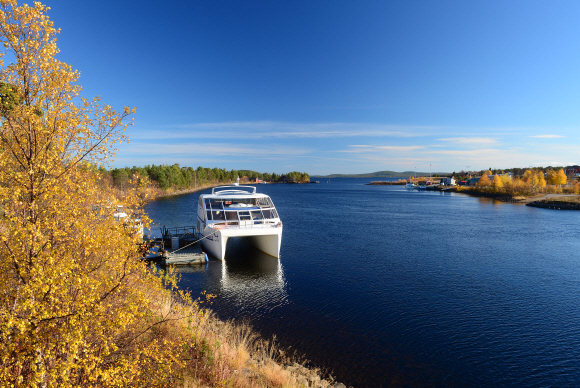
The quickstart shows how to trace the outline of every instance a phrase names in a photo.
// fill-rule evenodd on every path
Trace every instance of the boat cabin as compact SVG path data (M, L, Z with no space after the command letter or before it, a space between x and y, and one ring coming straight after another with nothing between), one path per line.
M235 189L220 190L211 194L200 195L198 209L198 231L203 225L219 223L226 227L247 227L255 225L275 223L279 221L279 217L272 201L266 194L257 194L255 187L236 186ZM242 189L253 189L252 193Z

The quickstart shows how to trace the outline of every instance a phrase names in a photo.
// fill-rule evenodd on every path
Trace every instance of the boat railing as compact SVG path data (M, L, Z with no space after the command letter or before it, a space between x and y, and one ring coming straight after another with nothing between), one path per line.
M273 220L250 220L238 222L238 221L221 222L210 224L207 226L217 229L248 229L255 228L259 229L270 228L276 228L282 226L282 222Z
M207 219L213 221L222 221L235 222L240 221L240 222L253 220L256 221L266 221L278 218L278 213L274 207L268 208L263 207L241 208L224 208L223 206L220 208L214 208L210 206L207 211Z
M196 239L197 233L195 226L176 227L172 228L166 228L164 225L161 229L161 234L163 239L169 240L173 237L177 237L181 240L187 241L192 240L192 241Z
M246 194L256 194L256 187L252 186L220 186L212 188L212 195L225 195Z

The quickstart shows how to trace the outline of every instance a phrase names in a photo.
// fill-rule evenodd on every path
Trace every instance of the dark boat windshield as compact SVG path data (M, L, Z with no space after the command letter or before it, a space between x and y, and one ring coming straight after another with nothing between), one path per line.
M265 220L274 219L279 217L273 203L269 197L247 198L225 198L205 198L205 204L208 220L219 221L225 221L229 224L236 224L240 221L261 220Z

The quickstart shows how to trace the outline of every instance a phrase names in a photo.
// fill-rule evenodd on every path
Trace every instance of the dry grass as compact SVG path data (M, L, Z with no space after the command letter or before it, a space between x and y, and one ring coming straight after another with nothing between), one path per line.
M173 375L167 386L182 387L246 387L250 388L273 387L331 387L332 381L321 379L319 370L306 368L297 362L297 358L288 356L278 348L274 339L269 341L262 338L245 322L221 321L200 301L191 302L177 294L167 291L167 293L151 295L153 318L163 322L155 326L155 340L163 342L174 350L173 360L166 360L173 363Z
M580 203L580 197L576 196L563 196L561 197L555 197L548 199L551 201L563 202L572 203Z

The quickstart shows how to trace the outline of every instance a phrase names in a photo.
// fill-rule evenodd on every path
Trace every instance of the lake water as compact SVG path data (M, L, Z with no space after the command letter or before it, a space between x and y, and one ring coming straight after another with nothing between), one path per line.
M576 387L580 385L580 212L539 209L450 193L407 191L403 186L366 186L370 179L321 179L321 184L299 185L258 185L258 190L271 196L284 223L280 261L257 251L239 241L231 241L224 263L213 259L205 267L190 267L182 271L181 285L196 294L204 290L217 296L212 307L221 318L248 319L264 337L275 336L282 347L291 347L315 365L326 369L341 382L357 387ZM155 200L146 206L150 216L158 225L175 226L194 225L199 192Z

